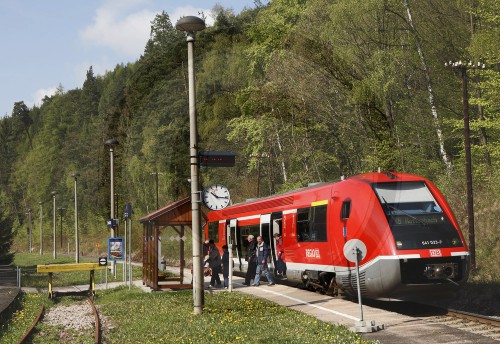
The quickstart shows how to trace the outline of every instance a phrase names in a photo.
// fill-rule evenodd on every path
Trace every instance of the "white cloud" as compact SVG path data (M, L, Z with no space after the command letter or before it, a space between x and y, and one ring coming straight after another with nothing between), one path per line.
M50 87L48 88L38 89L33 95L33 103L31 104L25 104L31 107L32 105L41 106L43 98L46 96L50 97L51 96L55 94L57 90L57 87Z
M96 14L93 19L92 23L80 32L80 38L88 44L107 47L119 53L123 53L132 57L138 57L144 50L146 43L149 38L151 22L157 13L149 10L143 9L132 12L136 7L145 3L145 1L137 0L119 1L111 0L106 2L103 6L96 10Z

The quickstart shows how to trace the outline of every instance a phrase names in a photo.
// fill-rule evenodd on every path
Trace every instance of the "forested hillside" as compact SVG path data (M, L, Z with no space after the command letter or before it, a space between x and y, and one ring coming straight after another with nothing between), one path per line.
M236 168L202 169L202 186L216 181L227 185L235 202L294 189L310 182L329 181L368 171L395 170L423 175L436 183L448 198L467 237L466 194L461 77L459 71L444 67L447 61L478 61L485 64L485 70L469 69L468 77L475 211L477 263L480 277L486 280L500 279L500 234L498 227L500 216L500 69L500 2L493 0L416 1L412 0L274 0L238 14L220 7L215 8L218 15L214 25L197 34L195 56L200 151L233 151L238 153ZM13 249L26 251L27 209L31 208L34 229L42 210L47 243L51 239L52 191L56 191L57 207L65 207L63 222L68 237L72 237L74 172L78 170L79 213L82 236L94 239L83 246L90 250L95 239L109 235L105 222L109 216L110 190L109 148L103 143L113 137L121 143L115 149L115 187L120 215L125 201L133 204L135 220L156 208L155 175L157 171L160 207L189 194L189 136L187 82L187 47L184 34L176 30L167 13L160 13L152 23L150 38L139 61L125 65L118 61L115 69L103 75L95 75L90 65L82 88L67 90L61 87L55 95L44 99L42 105L28 108L22 100L14 104L11 116L0 119L0 240L7 243L11 230L15 238Z

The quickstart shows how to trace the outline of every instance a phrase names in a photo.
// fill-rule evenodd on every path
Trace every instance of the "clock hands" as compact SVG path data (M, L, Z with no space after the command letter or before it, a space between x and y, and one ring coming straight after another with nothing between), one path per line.
M219 196L212 191L210 192L214 197L224 199L229 199L229 197L227 196Z

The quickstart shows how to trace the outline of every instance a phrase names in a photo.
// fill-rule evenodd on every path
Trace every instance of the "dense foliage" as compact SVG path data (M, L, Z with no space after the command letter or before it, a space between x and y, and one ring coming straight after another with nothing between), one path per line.
M498 90L500 85L499 2L491 0L454 1L370 0L273 0L236 14L217 5L215 24L198 34L196 42L197 104L201 151L237 151L237 167L202 170L202 185L220 181L231 189L234 201L286 191L312 182L337 180L341 176L382 169L416 173L430 178L445 192L467 237L464 165L462 98L460 73L444 66L447 61L482 61L488 68L468 71L474 180L478 266L485 279L499 278L500 262L492 252L500 251L500 235L496 229L500 213L500 203L493 201L500 195L500 148L500 99ZM159 172L158 185L160 204L166 204L189 194L189 133L187 101L187 48L184 35L174 29L167 13L160 13L152 23L150 39L139 61L127 65L119 64L105 75L95 76L90 66L82 88L65 90L61 87L55 95L45 98L41 106L28 109L22 100L14 104L12 115L0 120L0 200L5 206L0 215L9 217L19 240L26 240L25 209L39 206L44 218L50 219L50 191L57 191L57 205L66 208L64 222L69 229L72 223L73 170L82 174L78 181L82 235L106 237L104 222L109 215L109 150L103 142L114 137L121 143L115 149L116 186L119 214L125 201L133 205L136 218L156 209L155 173ZM50 221L43 221L43 226L49 234Z

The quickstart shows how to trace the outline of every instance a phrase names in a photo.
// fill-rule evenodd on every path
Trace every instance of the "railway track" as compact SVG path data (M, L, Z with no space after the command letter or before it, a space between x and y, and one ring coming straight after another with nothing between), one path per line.
M425 321L430 323L444 325L454 329L461 330L470 333L490 338L496 341L500 341L500 317L492 317L465 311L457 310L431 304L415 302L394 302L366 301L370 306L408 316Z
M444 325L467 332L481 335L495 340L500 342L500 318L486 316L462 311L450 309L446 310L446 314L426 317L425 320L430 322L437 323Z
M84 306L84 304L88 307L92 310L93 320L92 325L93 323L94 343L97 344L101 344L101 328L99 315L97 310L92 300L89 296L84 303L76 306L64 307L58 307L59 309L57 318L67 320L74 316L75 312L75 307L80 308ZM37 317L33 323L23 336L18 344L31 343L32 339L35 334L35 328L44 318L44 307L42 306L39 313ZM71 323L63 323L62 325L66 324L70 327L72 326ZM47 315L45 315L45 319L47 320Z

